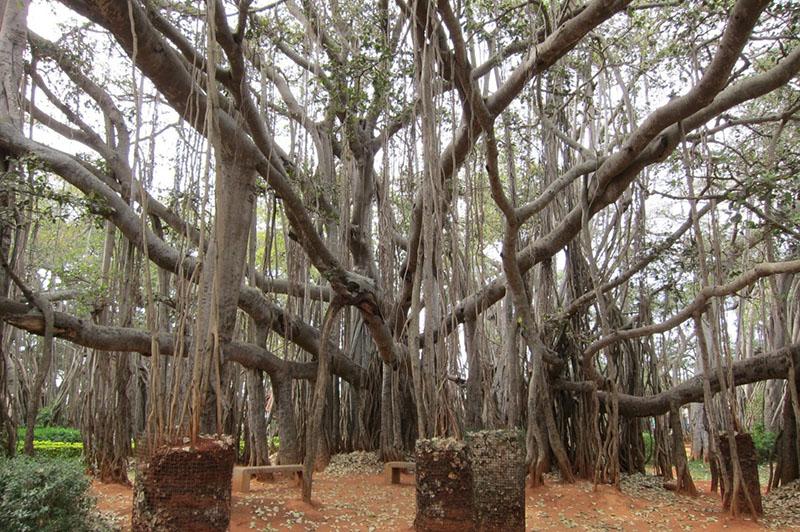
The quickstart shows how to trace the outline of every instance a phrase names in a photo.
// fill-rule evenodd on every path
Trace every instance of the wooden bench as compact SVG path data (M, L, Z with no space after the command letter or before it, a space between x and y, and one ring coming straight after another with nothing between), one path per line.
M303 466L300 464L291 464L287 465L257 466L240 466L234 467L233 474L232 485L233 491L243 492L245 493L249 492L250 486L250 481L252 476L261 473L293 473L300 482L302 479L302 474Z
M414 462L401 462L389 462L385 463L385 474L386 480L392 484L400 484L401 471L409 470L415 473L416 466Z

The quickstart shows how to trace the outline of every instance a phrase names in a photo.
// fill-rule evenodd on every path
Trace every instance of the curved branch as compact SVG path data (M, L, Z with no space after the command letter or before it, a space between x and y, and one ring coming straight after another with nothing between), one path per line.
M153 343L151 332L128 327L104 326L61 312L53 312L53 336L70 342L74 344L103 351L120 352L137 352L150 357ZM234 361L245 367L262 370L271 375L285 373L293 378L312 380L316 377L317 362L300 363L289 361L280 358L266 349L253 344L235 341L231 341L223 346L224 361ZM45 334L45 321L41 313L33 311L28 305L5 298L0 298L0 319L17 328L41 336ZM331 351L332 371L353 386L360 387L366 376L366 371L341 353L337 348ZM173 334L159 333L157 344L161 355L176 356L176 338ZM183 337L184 346L183 353L191 353L192 337Z
M618 330L597 340L588 346L584 352L585 357L590 357L604 347L622 340L632 339L664 332L678 326L692 317L696 312L701 311L712 297L720 297L732 294L756 282L761 278L782 273L795 273L800 272L800 260L769 263L761 263L726 284L704 287L689 305L670 318L662 322L628 330Z
M668 412L673 401L679 406L691 403L703 401L703 375L699 374L682 383L656 395L646 396L637 396L619 393L618 397L620 414L627 417L645 417L662 415ZM794 358L795 364L800 364L800 342L771 353L734 362L732 369L734 382L736 386L772 379L787 379L790 356ZM581 393L591 393L596 388L593 382L574 382L558 381L554 386L563 390ZM711 391L716 394L720 389L717 372L715 370L710 376ZM610 397L607 392L597 391L600 401L606 402ZM728 374L728 367L722 367L723 372Z

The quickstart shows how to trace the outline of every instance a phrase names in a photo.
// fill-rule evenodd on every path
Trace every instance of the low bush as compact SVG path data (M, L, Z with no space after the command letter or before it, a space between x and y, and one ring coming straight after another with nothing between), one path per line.
M43 427L37 426L34 430L34 440L57 442L69 442L78 443L82 442L80 431L74 428L53 426ZM17 436L19 441L24 441L26 431L26 427L19 427Z
M770 460L774 453L777 436L775 433L765 430L763 423L757 423L753 428L751 432L751 436L754 444L759 463L764 463Z
M16 457L18 458L0 460L0 530L56 532L65 531L87 532L109 529L94 511L94 501L89 492L90 480L83 472L80 463L74 460L56 460L41 458Z
M36 426L38 427L42 426L43 427L52 425L54 417L54 412L51 406L47 405L40 408L37 414L35 422Z
M83 443L48 441L40 441L34 440L34 455L54 459L71 459L78 458L82 455L83 447ZM23 447L23 443L19 441L18 448L18 452L22 453Z

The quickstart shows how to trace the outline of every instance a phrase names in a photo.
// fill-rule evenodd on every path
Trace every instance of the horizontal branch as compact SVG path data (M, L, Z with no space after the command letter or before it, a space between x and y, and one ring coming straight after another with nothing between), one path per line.
M329 286L293 281L286 279L274 279L261 275L256 271L256 284L259 289L266 293L277 294L283 294L297 297L330 302L333 298L333 294Z
M586 348L584 355L589 358L601 349L618 341L632 339L664 332L676 327L689 319L697 312L702 310L711 298L730 295L754 283L764 277L782 273L795 273L800 272L800 260L759 264L726 284L704 287L695 297L693 301L679 312L663 322L626 330L617 330L595 341Z
M82 319L63 312L54 312L53 336L81 346L108 352L136 352L148 356L152 355L151 333L136 328L98 325L89 320ZM236 362L245 367L262 370L271 375L286 374L295 379L315 379L317 362L299 363L282 359L265 348L250 343L231 341L223 346L223 360ZM28 305L5 298L0 298L0 319L17 328L40 336L44 335L44 319L40 312L34 310ZM359 387L365 378L365 370L346 357L337 349L332 358L332 372L354 386ZM174 335L162 332L156 337L160 355L175 356L179 353L191 353L192 338L187 336L182 339L183 347L181 351Z
M666 414L670 409L670 405L674 403L680 406L703 401L703 374L699 374L686 381L663 392L649 396L637 396L618 393L619 413L626 417L646 417ZM734 362L732 370L734 385L738 386L771 379L786 379L788 374L789 356L793 357L796 365L800 364L800 342L771 353ZM555 386L562 390L576 392L592 392L595 388L592 382L576 382L558 381ZM709 377L712 393L717 393L720 389L718 372L714 371ZM597 391L599 399L604 402L609 401L610 393L603 391ZM727 374L728 368L724 367L722 373Z

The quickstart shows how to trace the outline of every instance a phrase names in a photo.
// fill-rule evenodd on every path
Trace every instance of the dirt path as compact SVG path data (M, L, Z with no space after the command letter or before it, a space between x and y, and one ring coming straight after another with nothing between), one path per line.
M315 478L315 504L310 506L299 501L299 489L292 480L280 479L270 483L263 483L253 480L250 494L234 494L231 532L288 530L363 531L411 530L415 511L414 476L404 475L400 485L387 485L381 475L362 475L339 478L329 477L322 473ZM680 497L659 488L640 488L638 496L619 492L609 486L599 486L596 491L588 481L569 485L550 482L545 487L527 491L526 529L531 530L701 530L762 530L770 525L768 520L757 523L747 520L733 520L720 510L718 499L705 494L695 499ZM95 483L93 489L98 496L100 509L118 516L116 522L126 530L130 525L131 489L123 487Z

